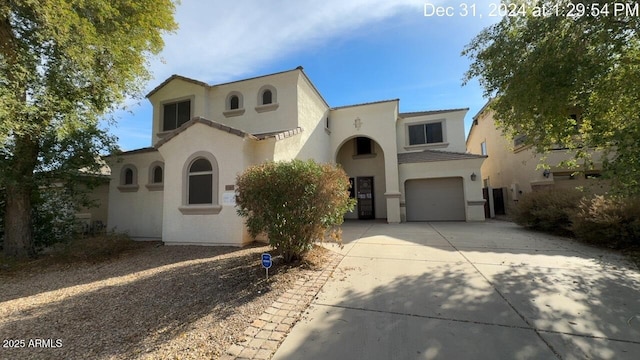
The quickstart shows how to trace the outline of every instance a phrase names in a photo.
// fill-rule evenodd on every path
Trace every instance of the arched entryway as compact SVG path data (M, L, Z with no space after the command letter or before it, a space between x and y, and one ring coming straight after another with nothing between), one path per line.
M374 140L369 137L363 136L359 136L346 139L338 149L336 157L336 161L345 171L349 177L352 185L351 196L356 199L357 203L354 211L345 215L346 219L387 219L387 207L386 200L384 195L386 190L385 165L384 153L381 146Z

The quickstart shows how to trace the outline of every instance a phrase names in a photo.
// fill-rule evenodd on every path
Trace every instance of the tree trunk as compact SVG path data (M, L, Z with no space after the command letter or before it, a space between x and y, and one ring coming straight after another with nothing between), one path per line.
M18 184L14 184L7 186L7 197L4 226L5 224L4 254L9 257L21 259L34 255L34 250L32 238L31 221L31 191Z
M31 198L34 187L34 171L37 163L38 145L31 137L16 137L11 169L11 177L6 186L6 206L4 224L4 238L3 251L6 256L17 258L24 258L35 255L34 249L31 218L32 210Z

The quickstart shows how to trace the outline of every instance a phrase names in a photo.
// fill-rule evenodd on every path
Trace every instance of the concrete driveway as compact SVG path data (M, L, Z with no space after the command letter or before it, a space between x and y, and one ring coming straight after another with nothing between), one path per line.
M636 268L617 254L583 245L570 240L527 231L509 222L489 221L484 223L409 223L394 225L377 222L350 222L343 226L345 246L341 251L345 256L300 321L294 327L276 353L273 359L593 359L638 359L640 355L640 275Z

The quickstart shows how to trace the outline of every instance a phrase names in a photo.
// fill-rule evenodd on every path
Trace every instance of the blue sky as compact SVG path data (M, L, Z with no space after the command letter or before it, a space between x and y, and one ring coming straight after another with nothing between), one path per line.
M463 48L483 28L500 19L487 17L489 2L479 1L475 17L461 15L464 1L366 0L327 0L323 1L291 0L219 0L213 1L183 0L175 12L180 28L176 33L165 36L166 46L160 55L149 60L154 78L147 84L147 92L174 73L212 84L220 83L292 69L300 65L332 107L373 101L400 98L400 112L469 107L470 111L464 121L467 133L472 118L486 101L476 80L462 87L462 79L470 61L460 55ZM119 146L126 151L151 145L151 106L146 99L128 101L126 110L115 113L117 125L110 130L119 138ZM424 16L424 3L450 7L453 16Z

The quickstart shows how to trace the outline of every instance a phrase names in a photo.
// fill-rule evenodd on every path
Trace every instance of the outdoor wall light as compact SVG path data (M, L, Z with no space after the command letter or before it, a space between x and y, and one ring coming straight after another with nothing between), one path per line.
M550 173L549 169L545 169L543 172L543 176L546 178L549 178L550 174Z
M477 176L474 171L470 176L471 181L475 181L477 177Z

